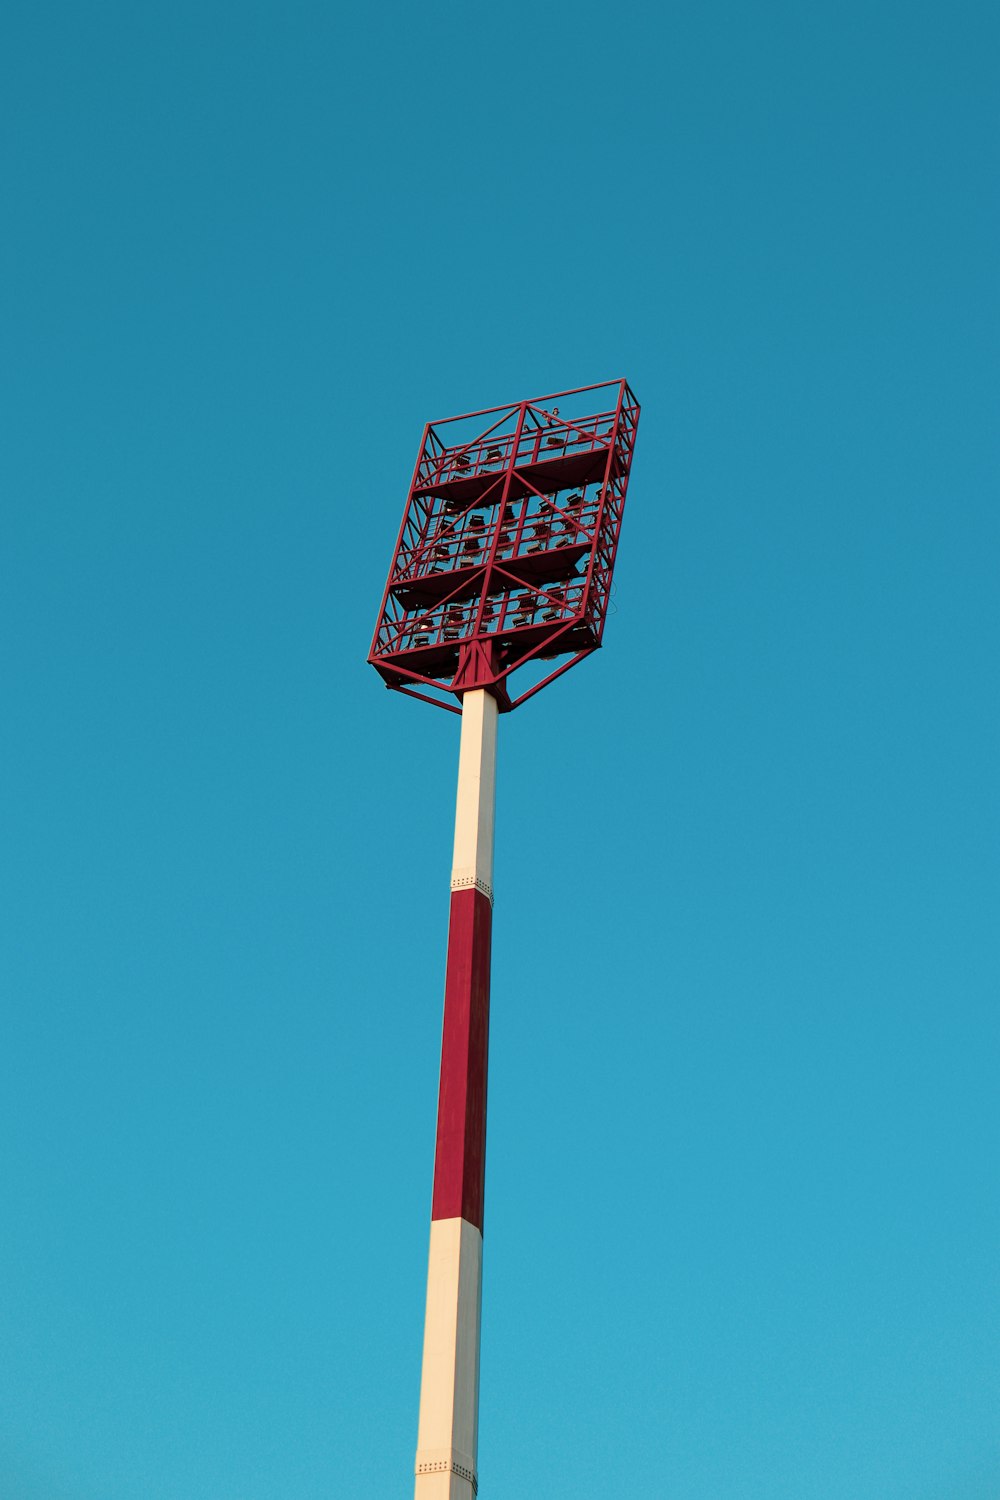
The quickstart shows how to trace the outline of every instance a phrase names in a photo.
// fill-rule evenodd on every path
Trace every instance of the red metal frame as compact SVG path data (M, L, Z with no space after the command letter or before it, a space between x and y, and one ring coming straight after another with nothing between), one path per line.
M438 421L425 428L368 659L390 688L453 711L461 711L448 699L472 688L489 688L504 712L519 705L601 645L640 409L626 381L619 380ZM511 675L532 662L549 659L560 662L541 680L512 698L506 686Z

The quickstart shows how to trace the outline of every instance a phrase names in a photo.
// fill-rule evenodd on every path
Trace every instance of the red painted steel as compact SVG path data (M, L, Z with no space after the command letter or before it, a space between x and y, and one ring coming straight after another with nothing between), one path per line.
M504 711L517 706L601 645L639 415L639 405L624 379L435 422L425 428L369 657L388 687L447 708L469 688L488 688ZM512 696L507 679L530 663L550 660L555 664L543 680Z
M491 933L492 912L489 898L476 888L454 891L451 898L432 1214L432 1219L463 1218L482 1232L483 1224Z

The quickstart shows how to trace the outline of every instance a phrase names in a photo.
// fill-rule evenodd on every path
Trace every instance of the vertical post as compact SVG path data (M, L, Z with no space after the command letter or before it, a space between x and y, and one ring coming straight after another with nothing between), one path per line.
M467 690L463 698L432 1213L415 1487L416 1500L471 1500L476 1495L482 1250L496 756L498 704L489 691Z

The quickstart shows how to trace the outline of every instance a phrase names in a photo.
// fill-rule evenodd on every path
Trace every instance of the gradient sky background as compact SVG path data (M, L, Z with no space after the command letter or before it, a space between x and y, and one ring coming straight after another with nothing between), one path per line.
M644 406L605 650L502 724L480 1454L483 1499L994 1500L1000 1490L998 1433L998 694L998 10L988 3L399 5L75 5L6 0L1 37L2 652L0 1490L3 1500L334 1500L412 1494L457 735L455 718L386 693L364 657L424 420L625 374Z

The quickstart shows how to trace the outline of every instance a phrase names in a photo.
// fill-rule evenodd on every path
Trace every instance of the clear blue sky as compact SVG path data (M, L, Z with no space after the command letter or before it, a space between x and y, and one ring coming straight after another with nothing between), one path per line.
M984 3L412 5L74 5L8 0L0 34L2 484L0 958L5 1040L0 1051L0 1495L5 1500L328 1500L411 1494L458 721L386 692L364 659L423 421L459 411L625 374L644 406L605 650L502 724L480 1460L483 1499L994 1500L1000 1490L998 1433L997 756L998 40L997 8Z

